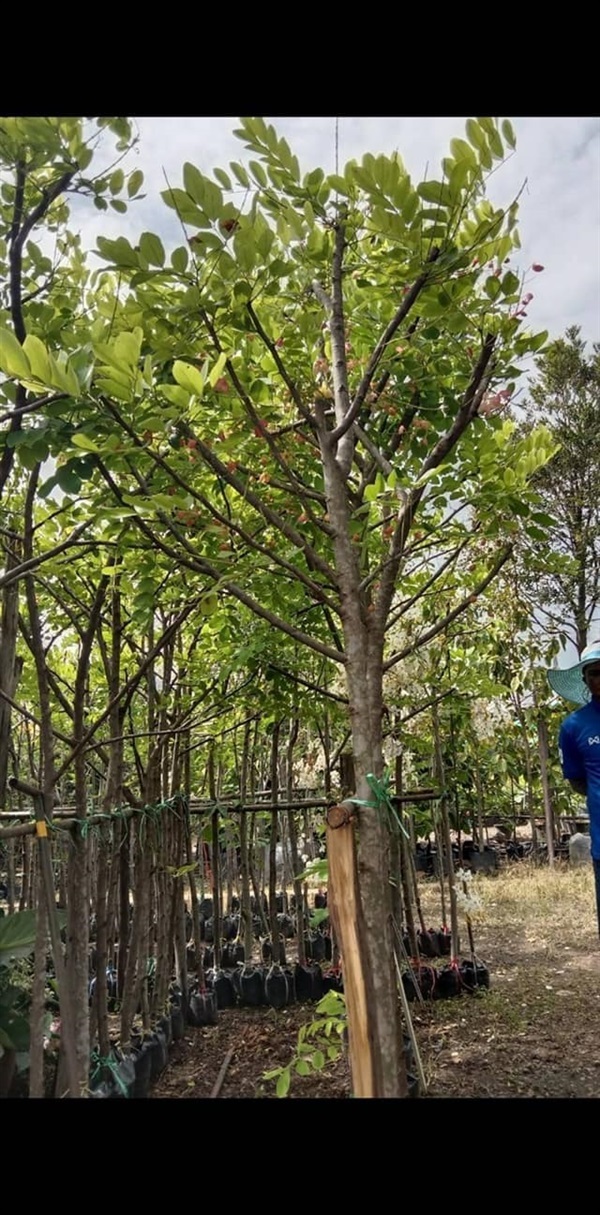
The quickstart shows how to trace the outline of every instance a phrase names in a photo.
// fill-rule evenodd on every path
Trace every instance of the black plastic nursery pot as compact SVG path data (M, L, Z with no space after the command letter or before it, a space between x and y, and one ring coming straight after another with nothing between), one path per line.
M264 938L266 939L262 942L261 951L263 962L273 962L273 946L270 938ZM279 944L279 965L285 965L287 960L286 957L284 943L280 937Z
M243 943L235 941L224 945L221 955L221 961L222 967L234 969L240 963L245 962L245 951Z
M459 994L461 990L461 979L460 972L457 965L448 964L441 967L436 971L436 980L435 985L431 993L433 999L444 999L451 998Z
M287 976L281 966L277 964L273 964L270 968L265 979L265 993L268 1005L272 1008L277 1009L283 1009L289 1002L288 996L289 996Z
M171 1014L172 1036L173 1041L179 1041L184 1037L185 1031L185 1018L182 1004L172 1005Z
M134 1053L135 1081L132 1096L136 1099L142 1099L148 1096L151 1084L152 1074L152 1060L153 1046L148 1038Z
M459 969L462 985L467 992L472 992L480 988L490 989L490 975L488 967L482 962L477 960L474 964L472 960L465 960L461 962Z
M441 956L441 952L438 934L434 929L427 931L419 931L417 935L417 940L420 954L424 957L429 958L433 958Z
M250 1007L260 1007L266 1003L265 988L265 972L263 967L258 967L248 963L242 969L240 975L240 1004Z
M239 931L239 925L240 919L239 915L230 915L224 917L222 928L222 937L227 942L235 940Z
M474 851L466 863L473 871L488 872L495 872L498 868L498 853L493 849L489 849L486 847L483 852Z
M305 939L305 950L307 959L311 960L315 962L320 962L326 960L326 946L325 939L322 933L318 932L309 933Z
M207 976L207 981L214 991L216 996L218 1010L235 1007L237 1001L235 989L230 974L223 970L219 970Z
M331 990L341 993L344 991L343 980L341 969L337 968L331 968L324 971L322 977L324 995Z
M190 994L188 1009L188 1024L196 1027L216 1024L218 1012L216 994L213 990L196 991Z
M277 919L280 935L286 939L291 939L295 934L295 926L292 917L286 913L281 913L277 915Z
M109 1060L99 1060L95 1054L92 1058L90 1070L90 1098L129 1098L133 1096L136 1081L135 1058L134 1054L122 1055L114 1049Z
M452 941L450 929L444 926L438 930L437 934L440 956L451 956L451 945Z
M288 997L287 1001L288 1005L296 1002L296 991L294 969L289 965L282 967L287 980L288 988Z
M165 1025L159 1025L146 1041L149 1045L150 1059L150 1082L153 1083L162 1073L168 1062L168 1046Z
M299 1003L311 1002L320 1000L324 993L323 975L320 966L315 963L309 963L305 966L297 962L294 969L296 992L296 998Z

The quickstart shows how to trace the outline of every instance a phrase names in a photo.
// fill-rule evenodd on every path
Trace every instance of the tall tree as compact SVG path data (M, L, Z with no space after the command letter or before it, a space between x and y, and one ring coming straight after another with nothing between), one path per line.
M9 375L0 384L0 493L6 513L0 533L4 554L0 654L0 805L4 801L11 735L10 702L19 676L15 623L18 612L18 581L22 564L23 470L28 473L60 450L60 436L69 425L68 402L78 384L74 369L85 341L88 302L85 298L86 267L80 237L69 228L69 198L84 196L101 211L111 207L121 214L128 206L120 196L124 189L130 199L140 190L144 175L138 170L126 176L119 163L132 145L132 126L127 118L99 118L96 122L80 118L36 117L1 117L0 124L0 272L3 284L0 300L3 350L2 370ZM113 163L100 173L93 168L94 154L106 135L116 140ZM30 569L49 556L30 557ZM68 535L61 536L63 546L69 543ZM73 361L67 370L67 355Z
M530 389L527 412L530 423L545 422L560 445L552 460L536 473L535 482L554 522L547 530L547 543L563 560L552 569L537 569L530 582L533 606L537 609L538 620L550 635L568 640L581 653L591 632L595 635L600 632L600 435L598 425L600 413L600 344L596 343L588 354L578 326L572 326L538 358L538 377Z
M348 706L358 796L360 901L366 929L365 974L368 1057L362 1070L364 1095L406 1095L394 966L387 821L367 777L382 777L383 676L411 649L424 645L473 604L511 555L517 513L525 522L533 503L527 480L553 451L545 429L520 437L493 409L510 396L520 357L541 347L546 337L523 330L520 278L506 264L517 245L517 204L495 209L485 196L486 177L515 143L511 127L487 118L467 122L467 140L453 139L440 179L413 183L398 156L367 156L327 179L319 168L301 177L297 159L273 128L256 118L244 120L239 132L254 158L208 177L190 163L183 167L183 188L168 188L164 200L179 216L186 241L167 258L160 237L144 232L138 242L99 240L99 251L111 268L97 276L96 290L112 297L110 322L98 315L89 328L95 364L80 376L65 474L110 535L122 530L125 516L162 552L214 582L203 608L209 613L223 596L232 598L337 669ZM402 614L415 622L406 648L394 649L390 631ZM455 584L453 605L437 617L430 607L436 588ZM81 467L81 450L92 456L93 469ZM20 381L24 372L2 365Z

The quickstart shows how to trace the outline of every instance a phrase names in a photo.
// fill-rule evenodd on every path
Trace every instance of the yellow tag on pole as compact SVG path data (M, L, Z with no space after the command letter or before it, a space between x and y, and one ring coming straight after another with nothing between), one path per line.
M41 838L45 838L48 836L47 825L45 821L41 820L36 820L36 832L37 836Z

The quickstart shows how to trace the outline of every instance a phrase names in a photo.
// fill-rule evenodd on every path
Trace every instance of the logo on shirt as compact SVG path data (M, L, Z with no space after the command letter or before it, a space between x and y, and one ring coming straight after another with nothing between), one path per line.
M589 736L587 741L590 746L596 744L600 745L600 735L595 735L597 736Z

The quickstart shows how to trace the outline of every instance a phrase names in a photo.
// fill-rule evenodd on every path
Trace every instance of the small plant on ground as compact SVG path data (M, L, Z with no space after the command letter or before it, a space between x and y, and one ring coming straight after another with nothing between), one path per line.
M290 1089L293 1074L303 1077L321 1070L338 1059L343 1049L343 1037L347 1027L346 1003L343 994L332 990L321 999L315 1008L316 1018L299 1029L295 1054L289 1064L263 1073L263 1080L276 1081L276 1097L286 1097Z

